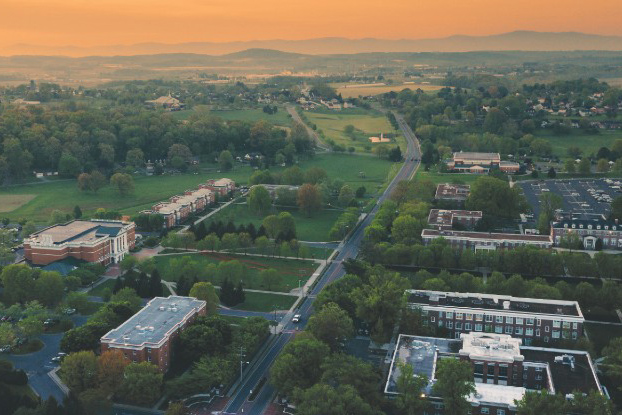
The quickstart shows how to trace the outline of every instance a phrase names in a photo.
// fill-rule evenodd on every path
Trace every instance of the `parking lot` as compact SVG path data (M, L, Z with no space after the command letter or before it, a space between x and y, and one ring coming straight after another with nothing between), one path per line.
M549 192L559 194L563 199L563 205L562 210L570 212L577 213L600 214L607 215L610 210L610 200L614 199L618 196L622 195L622 180L616 179L562 179L558 180L527 181L518 183L522 188L528 202L532 208L534 214L534 218L537 218L540 210L540 197L542 193Z

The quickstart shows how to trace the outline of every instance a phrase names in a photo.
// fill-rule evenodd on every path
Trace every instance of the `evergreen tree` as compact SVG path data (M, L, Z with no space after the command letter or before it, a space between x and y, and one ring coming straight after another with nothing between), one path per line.
M266 236L267 238L267 233L265 228L262 223L262 225L259 228L256 234L256 235L255 239L260 237L262 236Z
M115 294L124 287L124 283L123 278L119 277L115 279L115 284L112 291L113 293L114 294Z
M242 282L240 280L237 285L234 293L235 297L236 305L244 302L245 300L245 294Z
M226 277L221 284L221 289L219 297L222 303L227 306L234 306L236 303L235 293L235 289L233 285Z
M124 276L124 288L127 287L131 288L138 292L138 283L136 278L136 274L134 271L130 270Z
M176 290L177 295L184 296L188 294L192 286L185 275L182 274L178 279L177 283L176 284Z
M163 292L160 274L159 273L157 269L154 269L152 273L151 274L149 281L149 288L150 296L153 297L163 296Z
M236 228L233 222L234 221L229 221L226 226L225 229L224 233L236 233Z
M244 224L240 224L237 230L238 235L239 234L242 233L246 233L247 231L246 226Z
M137 294L142 298L146 298L150 296L150 292L149 279L146 273L145 272L141 272L138 279L138 285Z
M197 241L204 239L207 234L207 230L204 221L203 221L199 223L199 224L196 228L194 233Z
M76 204L73 211L75 220L76 219L80 219L82 217L82 213L81 208L77 205Z
M257 235L257 231L253 223L251 223L247 226L246 231L250 236L253 241L256 239Z

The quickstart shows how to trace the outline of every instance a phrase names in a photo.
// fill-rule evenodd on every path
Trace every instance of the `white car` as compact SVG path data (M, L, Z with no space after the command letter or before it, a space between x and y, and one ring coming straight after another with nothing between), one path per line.
M293 316L292 321L294 323L299 323L301 321L302 317L300 314L297 314Z

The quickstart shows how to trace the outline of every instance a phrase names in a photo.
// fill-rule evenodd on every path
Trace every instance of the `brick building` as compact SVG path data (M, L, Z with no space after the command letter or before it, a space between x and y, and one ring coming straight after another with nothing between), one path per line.
M185 191L183 194L174 196L167 201L161 202L153 206L151 210L147 210L140 212L143 214L154 214L161 215L164 220L163 227L169 229L184 222L192 214L204 211L208 207L214 203L216 198L216 191L210 189L206 187L201 187L198 189Z
M435 195L435 199L442 201L446 201L459 202L463 203L468 197L470 193L470 185L466 185L452 184L446 183L444 184L438 184Z
M453 249L459 249L490 250L503 249L512 249L517 247L529 245L547 249L553 247L552 237L548 235L514 234L450 230L423 229L421 235L423 244L428 245L437 238L443 238L449 242Z
M429 337L411 336L401 334L398 338L384 392L390 396L397 396L397 381L403 366L397 363L407 363L411 365L415 374L428 376L429 382L424 392L429 398L435 414L443 414L443 403L442 398L434 396L433 387L436 380L436 369L440 360L447 359L460 359L468 362L472 365L475 390L467 399L471 405L470 414L475 415L512 415L516 413L516 401L520 400L527 391L547 391L552 394L558 393L567 396L575 392L587 394L593 391L603 394L602 388L589 353L583 351L522 346L519 340L503 334L463 333L459 339L452 340Z
M446 162L447 169L454 172L469 173L478 173L482 174L487 173L491 170L498 169L506 173L516 173L520 170L520 166L518 163L507 161L502 161L499 153L460 152L454 152L452 160Z
M174 352L173 347L174 340L182 330L199 316L206 314L206 302L191 297L169 296L168 298L158 297L154 298L143 308L117 328L110 331L100 339L102 352L111 349L117 349L122 350L126 358L134 362L150 362L158 366L162 372L166 372L170 366L171 357Z
M436 209L431 209L428 218L428 225L438 230L451 230L456 224L466 228L473 228L482 218L482 211L453 210Z
M408 290L408 303L411 308L420 308L428 324L446 330L450 337L459 338L463 333L474 332L504 334L521 339L527 346L535 342L544 344L562 339L575 340L583 336L584 318L579 305L576 301L547 300L477 293L459 293L419 290Z
M236 188L235 183L233 180L226 178L222 178L217 180L212 179L207 181L205 184L200 185L200 188L204 188L209 189L218 193L219 195L224 196L229 194L233 192Z
M585 249L595 249L597 240L601 240L603 249L622 249L622 226L616 221L606 220L602 215L594 215L590 216L584 215L574 217L566 217L552 223L551 228L551 237L555 245L559 246L563 239L569 235L576 234L583 245Z
M135 224L130 222L107 220L75 220L67 223L55 225L34 233L24 240L24 251L26 260L35 265L46 265L70 257L89 262L106 265L120 262L135 245Z

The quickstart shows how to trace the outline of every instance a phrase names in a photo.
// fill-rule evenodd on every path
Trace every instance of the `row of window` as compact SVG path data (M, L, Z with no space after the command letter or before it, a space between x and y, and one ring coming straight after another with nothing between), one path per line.
M494 322L500 324L505 322L506 324L527 325L532 325L542 326L542 320L540 319L503 316L487 314L486 315L482 314L445 312L439 311L438 313L439 319L444 317L447 319L454 319L455 314L455 320L484 321L488 323ZM553 320L552 324L554 328L558 328L562 327L565 329L571 329L569 328L578 329L578 322L572 322L560 320Z

